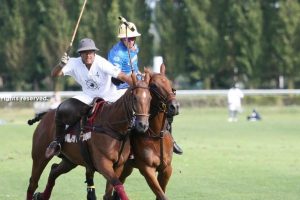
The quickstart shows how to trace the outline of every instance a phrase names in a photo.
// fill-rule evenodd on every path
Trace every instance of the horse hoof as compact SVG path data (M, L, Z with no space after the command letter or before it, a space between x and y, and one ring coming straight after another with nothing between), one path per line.
M33 200L43 200L42 195L40 192L38 192L33 195Z

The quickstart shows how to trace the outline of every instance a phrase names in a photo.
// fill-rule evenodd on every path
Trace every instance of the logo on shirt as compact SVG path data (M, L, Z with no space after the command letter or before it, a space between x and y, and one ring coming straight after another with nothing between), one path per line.
M88 88L88 89L95 90L99 88L98 84L93 80L89 79L91 80L86 80L86 84Z

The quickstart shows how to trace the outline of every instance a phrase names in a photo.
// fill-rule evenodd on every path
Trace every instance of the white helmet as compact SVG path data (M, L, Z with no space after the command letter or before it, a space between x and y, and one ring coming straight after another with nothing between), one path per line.
M119 38L126 38L126 28L127 30L127 36L128 38L133 37L141 36L142 35L138 32L136 27L134 23L130 22L128 22L129 26L128 28L123 22L119 27L118 39ZM133 27L134 31L130 30L131 27L132 29Z

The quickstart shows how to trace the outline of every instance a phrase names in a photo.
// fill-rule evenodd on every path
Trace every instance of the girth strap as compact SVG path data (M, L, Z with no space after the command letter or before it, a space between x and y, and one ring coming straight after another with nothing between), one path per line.
M84 141L81 137L83 133L84 129L85 128L83 128L86 122L86 117L84 116L80 121L80 128L81 130L78 135L78 140L80 144L80 151L83 158L87 166L91 169L95 171L96 170L93 163L90 152L89 153L88 145L86 140Z
M110 136L115 139L119 140L121 143L121 147L118 153L118 158L116 162L114 163L113 164L114 169L119 163L121 155L124 149L125 143L129 136L129 134L128 133L124 135L117 133L113 132L102 127L99 127L84 125L85 121L85 119L83 118L80 123L82 128L80 129L82 130L81 133L78 134L78 139L80 142L80 150L85 162L90 169L96 170L93 163L90 152L89 151L87 141L83 141L81 137L80 139L80 136L82 132L83 131L87 129L91 131L94 134L98 132L99 132L102 134L106 134ZM93 131L98 131L96 132Z
M116 168L119 163L121 155L123 151L125 145L126 139L130 138L127 136L130 134L126 134L126 137L121 141L122 143L121 142L121 147L118 154L118 160L113 164L113 168Z
M102 99L94 99L92 109L88 115L83 117L80 122L80 130L81 130L78 136L78 138L80 142L80 150L85 162L88 166L91 169L96 170L93 163L88 147L87 141L82 141L84 140L80 137L85 132L89 131L94 134L99 133L108 135L113 138L118 140L121 141L121 147L118 153L118 160L113 164L113 168L117 166L120 160L120 157L123 151L125 145L126 139L127 139L129 134L121 134L109 129L102 126L96 126L94 125L94 121L96 117L98 112L103 106L103 105L107 102Z
M80 140L80 148L81 154L84 159L85 162L88 167L89 168L95 171L96 171L96 170L93 163L91 156L91 155L88 148L87 141L84 141Z

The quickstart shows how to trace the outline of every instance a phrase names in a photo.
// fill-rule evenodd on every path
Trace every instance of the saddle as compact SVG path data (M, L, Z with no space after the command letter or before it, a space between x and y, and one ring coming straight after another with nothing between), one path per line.
M92 126L94 122L96 116L98 112L103 106L106 102L105 100L99 97L95 97L91 105L91 110L88 112L87 117L87 125Z
M90 106L91 106L91 108L85 117L84 115L80 121L79 121L74 125L67 128L66 127L65 134L65 142L70 143L76 143L81 140L81 141L85 141L89 139L90 137L90 129L85 127L92 127L96 116L98 112L98 110L100 110L106 102L104 99L97 97L95 97Z

